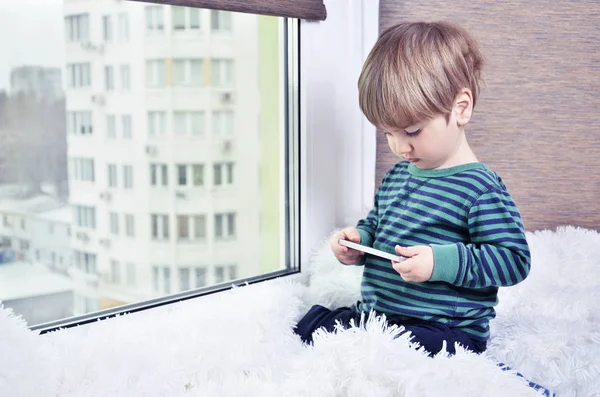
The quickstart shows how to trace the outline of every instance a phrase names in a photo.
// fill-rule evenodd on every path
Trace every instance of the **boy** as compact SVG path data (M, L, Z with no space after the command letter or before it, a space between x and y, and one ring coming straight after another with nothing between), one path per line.
M519 212L501 179L477 159L466 140L465 129L478 98L483 59L475 40L460 27L444 22L426 23L400 23L383 32L365 62L358 82L360 107L369 121L385 133L390 149L402 159L386 174L375 196L374 207L365 219L334 234L330 242L335 257L345 265L364 265L361 288L362 300L351 307L332 310L316 305L300 320L295 329L305 343L312 343L312 332L321 327L333 332L337 321L347 327L352 320L359 325L361 313L385 314L388 322L402 326L413 335L411 340L422 346L431 354L439 353L446 341L447 352L454 353L455 342L477 353L484 352L489 335L489 322L495 315L498 287L517 284L528 276L530 265L530 254ZM346 239L409 258L402 262L391 262L339 245L338 239Z

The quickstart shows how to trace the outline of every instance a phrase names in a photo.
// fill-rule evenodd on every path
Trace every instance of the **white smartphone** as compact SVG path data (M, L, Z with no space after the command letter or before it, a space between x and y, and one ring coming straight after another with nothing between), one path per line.
M348 240L340 239L339 244L346 247L357 250L376 256L393 261L397 262L401 262L407 259L406 257L388 253L377 249L360 244L349 241Z

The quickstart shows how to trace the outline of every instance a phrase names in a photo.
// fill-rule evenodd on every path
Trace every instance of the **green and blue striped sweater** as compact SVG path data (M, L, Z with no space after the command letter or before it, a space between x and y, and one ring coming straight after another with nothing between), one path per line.
M357 306L358 310L369 312L373 310L402 318L439 322L451 327L461 328L476 340L487 340L489 336L489 322L495 315L498 287L514 285L527 278L530 267L530 254L520 214L500 177L482 163L472 163L439 170L422 170L403 160L394 166L385 176L375 196L374 207L365 219L358 222L357 227L361 237L361 243L394 254L394 246L430 245L434 254L434 267L432 277L428 282L418 283L404 281L387 260L365 255L361 288L362 300Z

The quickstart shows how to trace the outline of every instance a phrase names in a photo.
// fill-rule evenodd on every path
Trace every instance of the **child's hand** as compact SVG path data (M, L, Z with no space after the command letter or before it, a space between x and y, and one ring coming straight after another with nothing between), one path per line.
M348 227L336 233L331 237L330 244L332 251L337 260L345 264L353 265L360 261L364 253L341 245L337 242L341 239L349 240L356 243L360 243L360 236L357 229L353 227Z
M400 274L403 280L411 282L424 282L429 280L432 275L434 264L433 251L430 246L423 246L401 247L396 244L395 248L396 254L406 257L407 259L401 262L392 261L393 268Z

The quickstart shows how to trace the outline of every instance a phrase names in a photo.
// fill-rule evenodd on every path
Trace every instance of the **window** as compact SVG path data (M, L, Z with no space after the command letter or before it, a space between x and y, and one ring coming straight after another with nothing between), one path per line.
M118 214L114 212L110 212L109 215L110 234L117 235L119 234L119 218Z
M66 122L67 134L72 135L91 135L93 130L92 127L92 113L89 111L71 111L66 113Z
M234 80L233 71L233 60L225 59L213 59L212 62L212 84L216 86L228 86L233 84L233 78Z
M168 169L166 164L150 164L150 182L151 186L168 186L168 176L167 169Z
M21 219L20 222L21 226L21 230L26 230L26 223L25 219Z
M123 188L125 189L129 189L133 188L133 166L129 165L124 165L123 168Z
M186 268L180 268L179 271L179 277L180 281L179 288L180 291L186 291L190 289L190 269Z
M169 215L165 214L151 214L151 233L152 239L157 240L169 240Z
M65 17L65 34L67 41L71 42L84 41L88 40L89 34L89 18L88 14L80 14L78 15L71 15Z
M115 115L107 115L106 118L106 127L107 137L112 139L116 138L117 134L116 129L116 119Z
M201 164L194 164L192 165L193 177L193 182L194 186L202 186L204 183L204 166Z
M166 73L165 60L147 60L146 63L146 84L148 88L157 87L161 87L165 86L166 78Z
M67 64L67 84L68 88L89 88L91 85L90 63L77 63L75 64Z
M200 28L200 10L196 8L178 7L171 7L172 11L172 23L174 31L197 30Z
M121 273L120 264L117 260L112 260L111 263L111 283L116 284L120 284L121 280Z
M94 165L94 158L71 158L69 162L69 167L70 178L75 181L86 182L95 182Z
M114 164L108 164L107 168L108 182L108 187L112 188L117 187L118 182L117 177L117 166Z
M79 227L86 228L95 229L96 225L96 213L95 208L87 206L75 205L74 208L74 212L75 224Z
M148 135L152 137L166 134L166 112L162 111L149 111L148 114Z
M203 135L204 129L204 112L198 111L190 112L178 111L173 112L173 130L176 135L187 136L191 135L196 136Z
M108 91L113 91L115 86L114 83L114 68L111 66L105 66L104 70L105 86L105 90Z
M106 15L102 17L103 25L103 40L107 42L112 41L113 33L112 20L111 16L107 15Z
M171 275L170 268L164 266L163 271L164 294L170 294L171 292Z
M173 62L173 75L174 73L173 81L175 85L201 85L203 82L203 70L202 68L203 64L201 59L175 59Z
M215 283L223 283L225 280L225 268L222 266L215 266Z
M215 186L226 185L233 185L233 172L234 164L231 162L225 162L223 163L218 163L214 164L213 168L214 184Z
M126 282L129 287L135 287L136 285L136 268L134 264L132 263L127 263L126 266Z
M90 274L97 274L96 261L96 254L82 251L75 250L74 253L74 259L75 267L79 270L85 273Z
M146 32L157 32L161 33L164 32L164 8L161 6L145 6L146 24Z
M120 68L120 72L121 90L126 91L130 90L130 69L129 65L121 65Z
M231 12L215 10L211 10L211 29L214 31L231 31L232 27L232 14Z
M124 42L129 40L129 23L128 14L124 13L120 13L118 16L118 37L119 41L123 41Z
M220 213L215 215L215 238L220 239L227 239L235 237L235 213Z
M177 176L178 184L179 186L183 186L187 185L187 165L178 165L176 166L177 170Z
M131 115L122 115L122 130L123 138L126 139L132 139L132 120Z
M219 136L229 136L233 134L234 126L234 115L233 111L229 110L219 110L217 111L213 111L213 131L214 135Z
M229 280L233 280L237 279L237 266L235 265L230 265L227 267L228 271L228 276Z
M195 271L196 288L200 288L206 286L206 269L204 268L196 268Z
M135 235L135 219L134 215L130 214L126 214L125 217L125 235L128 237L134 237Z
M34 221L38 214L25 213L9 218L13 227L2 228L3 216L0 212L0 239L7 236L18 253L23 239L29 242L31 252L22 259L35 261L35 250L40 250L40 264L49 264L54 251L57 274L66 276L78 300L64 310L64 317L81 314L90 308L112 309L116 305L142 303L157 298L162 302L172 300L163 296L184 288L209 287L215 282L214 265L224 266L224 281L229 280L229 265L236 263L238 275L253 277L290 266L288 246L298 251L293 239L288 241L289 220L295 222L288 190L298 166L295 156L295 104L297 81L287 70L298 70L297 43L285 36L298 34L298 20L239 13L214 13L210 10L153 3L116 1L109 7L93 1L62 1L61 15L47 31L33 23L32 37L44 37L49 47L62 45L64 51L53 58L28 47L28 40L20 40L24 53L38 54L36 76L25 76L19 86L41 87L42 96L49 95L56 83L60 102L43 97L35 104L19 107L9 86L6 90L6 105L20 117L2 119L0 129L16 138L12 147L4 139L0 148L9 153L18 144L28 145L13 159L0 158L0 182L22 189L36 188L41 180L56 228L53 235L48 234L49 221ZM16 72L20 61L7 54L3 69ZM47 33L59 31L63 35L56 44ZM37 124L33 108L41 115L53 115ZM22 19L32 11L20 6L22 12L13 15ZM75 259L81 268L95 269L90 273L76 269ZM21 231L21 218L26 219L26 232ZM27 209L29 203L17 203L16 208ZM256 248L248 255L246 244ZM48 143L40 146L37 137ZM32 123L19 125L21 119Z

